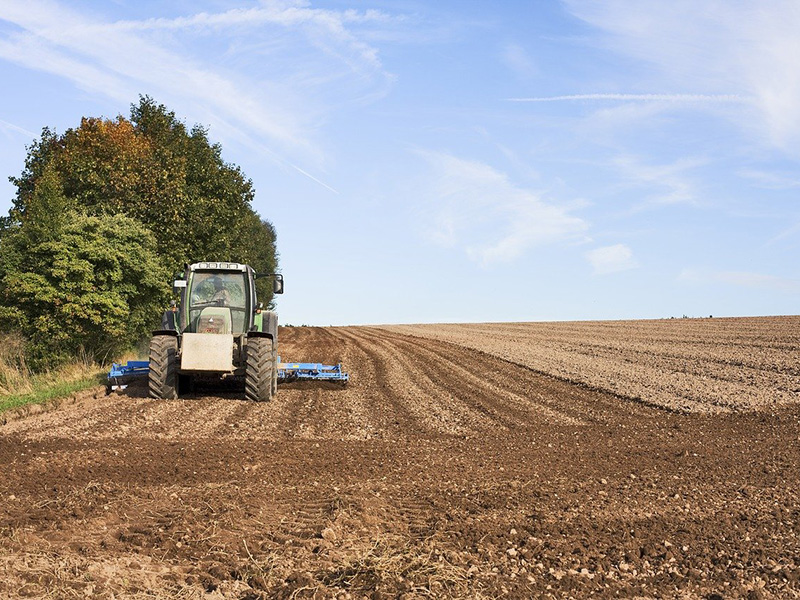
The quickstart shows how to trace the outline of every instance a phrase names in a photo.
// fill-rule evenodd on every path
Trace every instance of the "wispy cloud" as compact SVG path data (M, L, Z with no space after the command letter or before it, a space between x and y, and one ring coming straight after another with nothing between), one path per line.
M433 178L423 200L427 203L425 218L432 225L426 234L435 242L444 246L462 249L471 259L484 266L494 263L511 261L535 246L580 240L588 227L587 221L570 214L570 208L544 198L542 194L521 187L512 182L506 174L482 162L463 159L444 153L421 151L418 153L432 166Z
M682 204L687 205L692 205L697 203L698 194L696 190L696 185L689 174L693 170L704 165L707 161L697 158L686 158L677 160L672 163L656 165L646 164L637 158L629 156L622 156L612 160L612 165L618 169L622 176L622 186L647 189L646 195L632 208L636 211L653 207Z
M623 244L616 244L614 245L597 248L587 252L586 257L593 268L595 273L601 275L614 273L632 269L638 266L637 262L634 258L631 249L627 246Z
M751 180L758 186L766 189L779 190L790 189L800 187L800 178L795 174L790 174L753 169L741 169L738 174L743 177Z
M505 44L501 51L501 60L519 77L525 79L529 78L538 73L537 65L529 53L521 45L514 43Z
M389 17L377 11L338 11L314 9L303 2L268 2L258 8L228 11L216 14L202 13L176 19L156 19L141 21L108 22L51 0L0 3L0 19L17 27L0 38L0 58L68 79L81 89L126 103L134 101L139 93L148 93L193 119L211 125L216 135L239 141L286 167L328 186L295 163L298 159L319 166L324 162L324 150L318 139L317 127L333 107L379 96L391 85L392 76L383 69L376 49L360 39L349 27L357 23L386 21ZM229 47L210 61L206 53L191 50L199 30L226 29L225 42ZM240 43L262 38L273 42L258 48L256 53L251 45L240 56L239 69L230 68ZM286 36L272 36L269 27L280 27ZM158 33L170 29L170 36Z
M769 245L798 236L800 233L800 221L798 221L783 230L768 240L766 245Z
M219 13L202 12L194 15L169 19L157 18L138 21L116 21L112 27L118 31L194 30L211 29L215 30L246 29L257 29L267 25L275 25L287 29L301 29L311 42L326 52L346 59L349 65L355 69L361 69L365 66L378 70L383 69L377 50L348 29L348 25L389 24L404 20L381 11L371 9L363 11L349 10L337 11L310 7L310 3L302 1L288 2L268 1L257 7L244 9L233 9ZM341 49L345 49L357 60L351 60L344 56ZM338 42L334 46L331 41Z
M744 103L750 100L737 95L723 94L634 94L612 93L592 93L590 94L580 94L519 98L509 98L508 101L515 102L552 102L575 101L609 101L642 102L701 103L711 102L734 103Z
M37 134L26 129L4 120L0 119L0 130L7 134L11 134L11 133L24 135L30 138L34 138L38 137Z
M800 71L796 68L800 55L800 5L794 0L765 0L757 3L710 0L699 5L692 0L644 0L634 3L623 0L562 0L568 9L577 17L595 27L600 34L594 42L620 54L650 65L654 76L662 85L712 96L734 94L748 99L749 118L743 113L731 115L737 125L776 146L795 153L800 136Z
M682 270L677 280L692 283L719 283L741 287L772 290L795 293L800 292L800 279L780 277L766 274L742 271L716 271L690 268Z

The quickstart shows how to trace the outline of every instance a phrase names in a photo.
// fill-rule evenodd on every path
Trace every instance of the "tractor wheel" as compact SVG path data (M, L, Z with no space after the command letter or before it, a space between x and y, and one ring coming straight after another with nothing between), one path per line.
M255 337L248 340L247 345L247 354L245 374L245 395L248 400L259 402L269 401L273 395L273 340L265 337Z
M150 397L158 399L173 399L178 397L177 357L178 341L175 336L165 335L160 335L152 338L150 343L148 384Z
M277 363L277 352L273 343L272 360L272 394L274 397L277 393L278 380Z

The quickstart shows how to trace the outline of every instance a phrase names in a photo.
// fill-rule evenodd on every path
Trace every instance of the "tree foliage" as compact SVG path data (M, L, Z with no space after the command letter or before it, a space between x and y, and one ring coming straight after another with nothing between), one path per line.
M29 341L29 358L34 366L45 366L68 359L80 348L88 355L99 358L115 355L138 341L169 298L169 290L164 284L170 273L156 256L154 236L140 223L125 216L88 216L82 213L68 212L61 215L62 219L48 235L32 235L23 227L7 234L0 245L0 260L5 274L0 292L0 318L6 329L20 330Z
M277 266L275 229L252 209L253 186L237 166L224 162L220 145L210 143L206 130L198 125L189 129L169 110L146 96L131 108L130 118L119 116L115 119L82 118L80 125L59 135L47 128L29 148L21 176L9 178L18 189L8 216L0 220L0 326L22 329L42 357L47 338L60 355L75 351L79 345L93 352L114 352L119 346L114 338L128 344L137 336L143 336L158 317L157 303L164 301L172 275L182 271L185 263L212 260L247 262L260 272L274 272ZM143 302L135 288L148 281L148 295L159 302ZM272 299L271 288L260 286L259 296L268 305ZM76 330L64 332L67 323Z

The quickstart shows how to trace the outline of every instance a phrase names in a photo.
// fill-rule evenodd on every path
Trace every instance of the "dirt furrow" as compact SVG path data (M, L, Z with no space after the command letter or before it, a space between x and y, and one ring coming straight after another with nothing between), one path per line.
M469 410L485 415L482 429L518 427L535 420L544 421L555 424L583 424L582 419L557 408L553 397L549 403L542 395L531 394L529 385L534 376L530 370L518 367L511 372L498 376L501 372L510 370L508 364L490 357L432 341L404 336L383 334L404 354L414 358L416 371L424 373L432 380L453 387L452 395L455 401L464 404Z
M342 363L352 377L347 387L309 382L282 384L273 403L248 403L234 386L199 386L196 392L173 402L149 400L142 385L107 397L95 389L52 410L0 425L0 594L2 598L254 600L277 598L506 598L762 598L800 598L800 409L793 404L764 411L706 413L731 390L714 390L714 364L705 387L684 388L703 373L702 361L727 356L711 347L671 390L663 381L646 382L657 394L638 403L533 371L531 356L591 378L599 373L622 386L635 386L637 377L658 377L659 368L679 369L670 349L635 360L638 349L689 340L689 354L715 338L736 340L738 326L747 345L795 343L795 323L712 320L692 330L691 323L598 325L587 337L585 323L545 329L530 324L459 326L455 342L450 327L281 328L279 353L288 360ZM684 394L699 405L684 415L648 406ZM582 334L593 347L579 353ZM619 335L633 340L627 351ZM569 344L553 341L568 334Z
M433 369L428 368L424 360L417 360L413 354L403 351L388 338L370 338L371 345L379 350L387 360L391 357L395 376L390 381L394 395L402 399L408 407L409 412L415 415L418 427L423 427L428 434L461 435L473 435L492 426L492 422L487 420L486 416L475 410L471 410L456 396L459 383L458 379L449 378L437 368ZM417 351L417 347L412 347L412 351ZM450 385L442 385L445 381Z
M348 389L358 389L356 396L366 405L368 413L373 420L372 427L379 433L379 437L391 437L397 433L415 430L416 417L398 396L393 394L388 384L390 373L394 368L392 357L380 352L367 340L354 334L352 330L336 329L337 335L341 336L342 344L347 348L351 348L352 360L344 365L349 372L351 379Z
M719 412L765 408L795 403L800 399L800 316L742 319L675 319L663 321L449 325L387 326L387 330L446 341L485 352L567 380L581 383L666 408L691 412Z
M371 348L371 353L382 367L384 377L374 385L385 388L383 393L392 398L392 405L399 408L391 425L391 434L402 437L437 434L463 434L465 430L461 424L456 421L446 407L448 395L439 389L435 384L423 376L418 376L409 365L407 358L397 354L390 344L365 337L363 333L347 333ZM427 401L435 397L438 401L432 404ZM396 417L407 416L404 421Z

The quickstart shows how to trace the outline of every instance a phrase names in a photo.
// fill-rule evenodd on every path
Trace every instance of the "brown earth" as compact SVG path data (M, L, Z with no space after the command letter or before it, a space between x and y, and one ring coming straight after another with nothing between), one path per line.
M385 328L283 328L280 352L286 359L343 362L352 377L349 385L300 383L281 385L277 399L267 404L248 403L236 389L207 389L176 401L147 400L141 386L106 397L100 389L66 401L52 410L11 420L0 427L0 598L339 598L450 597L800 598L800 407L789 401L762 403L760 411L739 411L734 397L719 414L675 412L548 376L499 356L488 344L481 350L443 340L409 336ZM688 356L702 347L712 354L694 357L716 369L714 344L698 345L692 337ZM532 343L523 331L515 334L520 353ZM652 360L627 353L632 369ZM782 366L796 383L797 361ZM783 344L785 323L774 331L775 344ZM781 359L764 338L765 354Z
M556 377L612 392L620 396L677 411L713 413L766 408L800 401L800 316L777 317L573 322L420 325L399 325L387 327L391 331L446 341L487 353Z

